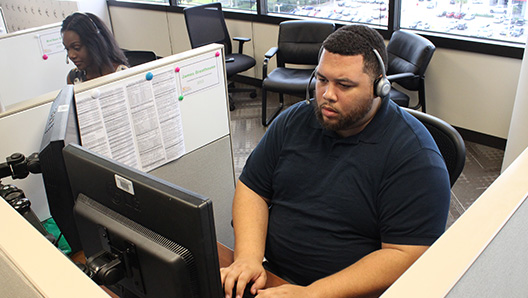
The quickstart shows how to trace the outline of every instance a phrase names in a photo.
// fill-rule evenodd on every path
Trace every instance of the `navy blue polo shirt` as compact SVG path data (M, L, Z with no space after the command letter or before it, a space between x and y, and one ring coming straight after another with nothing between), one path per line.
M381 243L416 245L431 245L444 231L450 202L450 187L448 174L442 157L433 139L422 124L391 101L384 99L379 110L363 131L356 135L345 138L323 128L316 119L313 106L301 101L285 111L275 120L248 159L240 179L247 186L258 194L271 200L265 257L284 274L300 285L306 285L347 267L372 252L381 248Z

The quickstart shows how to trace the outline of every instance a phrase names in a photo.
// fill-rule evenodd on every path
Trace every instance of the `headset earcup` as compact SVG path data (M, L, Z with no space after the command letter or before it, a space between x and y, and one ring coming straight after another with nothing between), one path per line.
M382 97L382 98L386 96L390 93L391 86L389 81L385 78L387 77L381 77L377 79L376 79L374 83L374 95L377 96Z
M389 94L391 89L391 85L385 76L382 77L376 80L375 89L375 95L383 98Z

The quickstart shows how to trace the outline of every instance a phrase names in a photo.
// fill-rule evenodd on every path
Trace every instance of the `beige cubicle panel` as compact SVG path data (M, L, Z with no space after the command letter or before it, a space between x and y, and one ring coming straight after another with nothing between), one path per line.
M382 297L522 297L528 297L528 256L526 248L528 247L528 204L525 203L528 192L528 151L525 150L474 203L426 252L418 261L414 264L386 291Z
M47 239L42 235L24 218L4 200L0 200L0 258L0 297L22 297L26 298L47 297L60 298L83 297L97 298L109 297L101 288L87 276L68 258Z

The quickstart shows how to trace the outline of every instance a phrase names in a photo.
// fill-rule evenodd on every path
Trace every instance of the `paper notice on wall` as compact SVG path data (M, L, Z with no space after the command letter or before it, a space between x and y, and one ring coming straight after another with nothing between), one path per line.
M62 37L59 30L55 31L57 32L52 32L39 35L38 36L39 41L41 48L42 54L49 55L62 52L65 50L64 46L62 42Z
M185 152L185 148L177 85L173 69L154 73L151 80L147 80L143 77L138 77L125 83L114 83L102 86L76 95L76 102L81 140L82 145L94 151L130 166L146 172L150 171L182 156Z
M182 93L186 96L214 86L220 83L220 77L219 70L222 67L217 64L222 61L215 56L205 56L198 59L189 61L186 63L179 66L178 76L182 89Z

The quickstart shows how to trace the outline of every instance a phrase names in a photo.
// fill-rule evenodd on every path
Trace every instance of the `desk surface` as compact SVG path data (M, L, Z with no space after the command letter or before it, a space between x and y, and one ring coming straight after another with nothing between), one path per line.
M229 248L220 243L217 243L218 251L219 263L221 268L229 266L234 260L234 255L233 251ZM279 286L287 283L287 282L274 274L268 271L268 279L265 287L267 288ZM71 258L74 262L85 262L85 255L81 252L77 252L79 253L74 254ZM120 297L114 294L114 293L107 289L103 286L103 288L111 297L118 298Z

